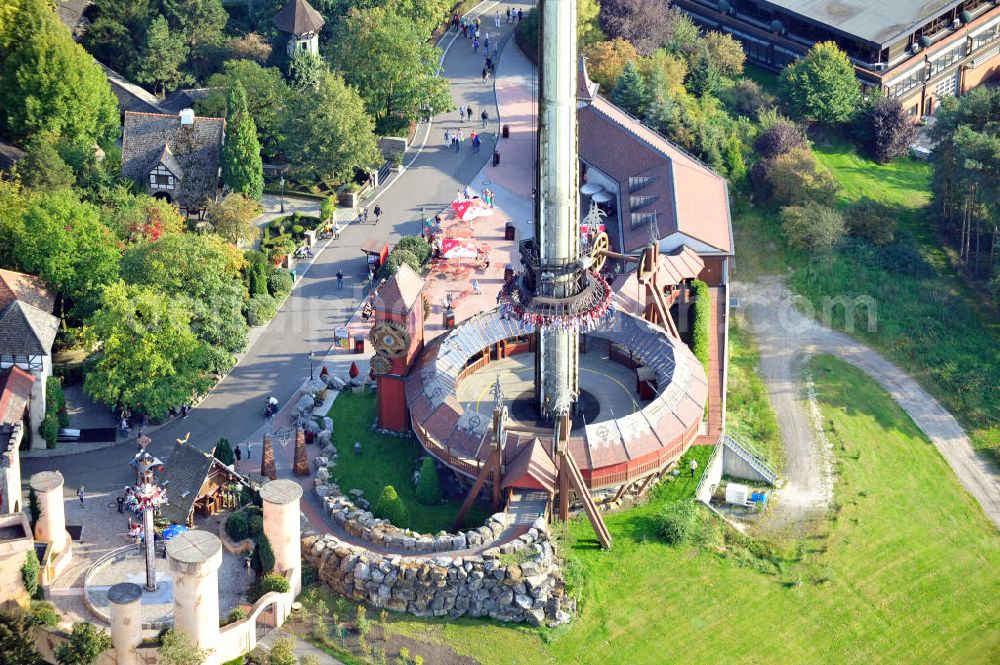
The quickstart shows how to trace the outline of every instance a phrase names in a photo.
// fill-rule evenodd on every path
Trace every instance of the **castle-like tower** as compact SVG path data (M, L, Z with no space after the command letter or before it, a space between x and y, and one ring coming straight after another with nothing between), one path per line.
M318 56L318 35L325 22L322 16L305 0L289 0L273 19L274 25L282 32L290 35L287 45L288 55L292 56L297 50L306 50Z

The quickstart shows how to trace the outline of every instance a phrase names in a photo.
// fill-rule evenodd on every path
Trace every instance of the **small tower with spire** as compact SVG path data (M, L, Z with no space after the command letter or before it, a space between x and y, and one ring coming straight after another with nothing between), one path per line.
M292 56L296 51L303 50L318 55L318 35L325 22L322 16L305 0L289 0L273 19L273 23L281 32L289 35L287 46L288 55Z

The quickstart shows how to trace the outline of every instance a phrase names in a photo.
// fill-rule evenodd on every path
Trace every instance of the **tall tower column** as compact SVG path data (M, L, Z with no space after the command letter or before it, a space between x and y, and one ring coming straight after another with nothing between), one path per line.
M543 0L540 4L541 45L538 165L536 208L536 239L539 265L536 274L536 295L561 299L574 297L580 290L579 251L576 96L577 59L576 28L576 0ZM536 396L540 413L552 417L557 401L565 399L575 400L578 393L578 332L575 328L540 330L536 338Z
M170 570L173 574L173 606L175 627L189 637L196 649L203 650L216 648L219 635L219 605L218 572L222 559L222 545L219 537L206 531L192 530L180 534L168 541L166 547Z
M142 620L141 605L142 589L135 583L120 583L112 586L108 591L108 598L110 606L111 624L111 637L115 652L117 665L141 665L137 650L142 641Z
M46 541L50 542L51 551L55 554L62 552L66 547L67 542L66 538L65 515L63 492L64 480L62 474L58 471L45 471L32 475L29 481L29 485L36 493L41 513L35 527L35 539L39 541Z
M263 528L274 552L276 570L283 573L290 572L292 590L296 596L301 592L301 529L300 500L304 492L299 484L290 480L282 479L272 481L261 487L260 494L263 504Z

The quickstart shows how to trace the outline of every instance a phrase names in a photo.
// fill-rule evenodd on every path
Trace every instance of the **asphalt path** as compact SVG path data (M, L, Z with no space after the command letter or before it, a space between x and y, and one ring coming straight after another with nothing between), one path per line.
M175 441L189 435L192 444L208 451L222 436L235 443L251 438L264 424L262 408L268 396L273 395L283 404L291 399L309 376L308 352L324 353L330 348L335 327L346 323L366 294L367 267L360 246L371 236L392 242L402 235L419 234L421 208L429 215L450 205L459 190L472 181L490 158L495 134L499 129L492 79L484 85L480 76L484 61L483 53L473 54L470 42L451 30L440 43L447 51L442 63L442 74L450 79L454 106L473 105L473 120L458 121L458 110L441 114L429 123L418 126L414 143L406 156L406 168L389 187L379 191L365 205L379 204L384 211L379 224L349 225L337 240L327 242L270 324L254 340L235 368L185 418L171 421L151 433L150 452L166 460ZM127 464L137 450L134 441L126 441L111 447L70 456L21 459L25 485L31 474L46 470L60 470L66 479L64 491L69 496L83 483L89 493L116 491L134 478ZM443 132L460 128L468 139L472 129L490 134L477 155L467 139L458 154L444 145ZM491 48L498 34L493 20L495 9L507 6L489 2L481 4L483 29L490 32ZM500 58L505 47L516 48L510 40L514 25L502 22L499 32ZM479 114L486 107L491 121L485 131L480 127ZM345 289L336 290L336 271L345 272Z

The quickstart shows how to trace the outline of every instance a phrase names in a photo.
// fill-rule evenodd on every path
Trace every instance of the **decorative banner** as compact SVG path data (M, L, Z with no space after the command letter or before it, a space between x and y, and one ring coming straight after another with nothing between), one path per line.
M502 313L507 317L521 320L529 329L538 329L543 331L558 330L577 330L588 331L600 328L607 324L614 315L616 308L610 286L602 276L592 271L588 271L591 278L599 282L600 301L596 302L588 309L574 315L560 316L548 316L527 310L520 300L520 296L515 296L514 292L520 279L520 274L514 276L504 284L497 297Z
M441 242L441 256L446 259L469 258L474 258L478 256L478 252L474 242L470 240L454 238L444 238Z
M581 224L581 235L588 235L593 232L606 232L606 225L602 223L595 225Z

